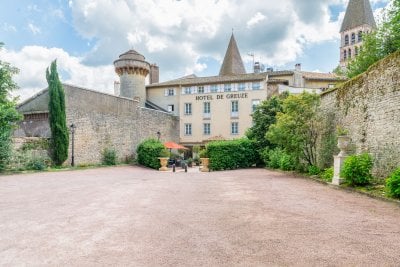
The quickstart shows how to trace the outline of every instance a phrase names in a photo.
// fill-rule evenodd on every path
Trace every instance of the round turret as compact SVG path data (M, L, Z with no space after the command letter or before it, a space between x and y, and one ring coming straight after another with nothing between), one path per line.
M134 50L130 50L125 53L121 54L117 60L114 63L116 73L120 76L120 96L129 98L134 99L139 99L141 106L145 105L146 98L145 79L149 73L150 69L150 64L145 61L145 57Z

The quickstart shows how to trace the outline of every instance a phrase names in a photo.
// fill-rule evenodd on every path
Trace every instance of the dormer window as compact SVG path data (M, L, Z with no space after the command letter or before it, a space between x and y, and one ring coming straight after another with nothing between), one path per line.
M349 36L347 35L345 35L345 46L349 45Z

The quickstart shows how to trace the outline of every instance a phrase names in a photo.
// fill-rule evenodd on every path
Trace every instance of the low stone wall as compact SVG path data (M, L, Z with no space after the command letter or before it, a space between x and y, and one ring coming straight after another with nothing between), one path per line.
M334 90L321 94L321 102L322 116L328 121L327 125L331 124L342 127L348 131L354 147L355 153L360 153L364 152L371 153L375 160L374 170L374 174L380 177L384 177L394 169L400 165L400 136L399 132L400 128L400 51L373 65L367 72L353 79ZM333 131L337 127L332 127Z

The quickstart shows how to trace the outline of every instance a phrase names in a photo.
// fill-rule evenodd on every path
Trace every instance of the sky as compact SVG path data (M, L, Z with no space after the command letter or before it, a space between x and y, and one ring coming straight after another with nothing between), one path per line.
M194 73L198 76L213 76L218 74L231 35L233 31L247 71L252 72L253 53L255 61L259 61L267 67L272 67L276 70L293 69L296 63L301 63L304 70L311 71L330 72L338 65L340 36L339 31L348 0L177 0L0 0L0 39L5 45L0 52L0 60L8 62L19 69L20 73L14 77L20 88L13 94L23 100L33 95L46 87L45 70L56 58L62 82L109 93L113 93L114 83L118 78L114 71L113 62L121 54L130 49L134 49L145 56L148 62L157 64L160 68L160 81L170 80ZM378 21L384 7L388 4L389 0L371 0L371 4Z

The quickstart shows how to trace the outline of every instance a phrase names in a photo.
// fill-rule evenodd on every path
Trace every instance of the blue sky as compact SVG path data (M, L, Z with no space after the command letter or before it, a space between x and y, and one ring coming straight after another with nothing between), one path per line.
M156 63L160 66L161 80L167 80L193 73L199 76L217 75L233 28L237 42L248 72L251 72L252 59L248 54L253 52L256 60L276 69L293 69L295 63L301 63L304 70L329 72L337 66L339 58L339 29L348 0L283 0L278 2L270 0L261 1L257 0L122 0L38 0L34 1L22 0L0 0L0 42L5 42L5 48L0 53L1 60L10 62L21 70L16 80L21 88L17 93L23 99L46 87L44 71L53 59L57 58L60 73L64 82L107 92L112 92L114 80L118 79L113 70L112 62L122 53L132 48L143 54L149 62ZM378 14L387 4L388 0L371 0L374 12Z

